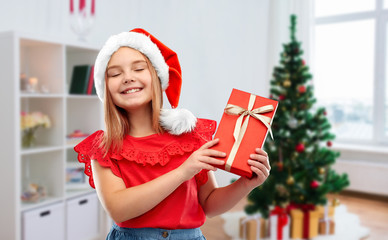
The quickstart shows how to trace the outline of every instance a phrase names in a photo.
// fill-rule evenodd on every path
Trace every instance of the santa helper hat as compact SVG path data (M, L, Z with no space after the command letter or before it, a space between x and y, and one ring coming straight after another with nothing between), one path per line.
M110 37L100 51L96 59L94 69L94 81L97 94L101 101L104 101L105 74L108 63L112 55L121 47L130 47L142 53L148 58L155 69L160 81L162 88L165 92L172 109L161 109L160 116L160 123L162 127L170 133L175 135L179 135L183 133L192 131L195 127L197 120L191 112L185 109L175 109L178 105L180 96L182 80L181 74L181 70L177 54L145 30L137 28L128 32L124 32Z

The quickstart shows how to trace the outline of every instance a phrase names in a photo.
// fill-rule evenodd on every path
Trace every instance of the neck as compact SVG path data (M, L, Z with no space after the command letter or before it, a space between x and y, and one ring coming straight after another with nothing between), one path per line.
M153 129L152 118L152 110L150 105L149 107L137 109L128 113L129 120L130 126L130 135L134 137L142 137L154 134L157 132Z

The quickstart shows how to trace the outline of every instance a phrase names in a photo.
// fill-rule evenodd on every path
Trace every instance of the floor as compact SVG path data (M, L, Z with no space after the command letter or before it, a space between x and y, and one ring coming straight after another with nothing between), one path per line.
M360 217L361 225L370 229L370 236L361 240L381 240L388 239L388 197L383 197L350 192L346 192L339 195L329 195L328 198L332 200L335 196L340 202L340 204L345 204L348 210L348 212L356 214ZM201 228L203 233L208 240L230 240L232 239L223 232L223 221L221 217L218 216L207 220L205 224ZM242 199L231 211L242 211L246 203L246 199Z

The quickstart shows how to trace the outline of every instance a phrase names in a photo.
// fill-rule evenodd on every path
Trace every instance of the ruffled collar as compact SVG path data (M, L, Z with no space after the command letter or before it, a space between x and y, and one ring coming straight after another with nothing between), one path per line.
M88 137L74 148L76 151L90 157L90 159L98 160L100 162L109 162L114 159L115 160L120 161L124 160L131 161L144 165L148 164L153 166L157 164L164 166L175 156L181 156L186 153L190 153L194 151L211 139L216 127L216 122L212 120L202 119L198 119L195 129L190 132L177 135L173 135L167 132L160 134L154 134L143 137L139 137L126 136L123 141L122 149L119 151L110 150L106 155L104 149L100 147L101 140L104 135L102 130L96 132Z

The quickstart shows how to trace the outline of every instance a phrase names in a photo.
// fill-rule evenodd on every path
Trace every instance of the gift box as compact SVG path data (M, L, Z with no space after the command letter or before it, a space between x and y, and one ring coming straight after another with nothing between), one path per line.
M252 172L250 167L247 162L249 158L250 154L254 153L256 148L262 148L262 147L269 131L272 137L270 126L278 105L277 101L262 97L235 89L233 89L219 124L215 137L220 139L219 143L212 148L226 153L228 155L224 158L219 158L225 162L225 165L215 165L215 167L225 170L244 177L251 178Z
M331 205L327 205L323 206L324 205L320 205L316 206L316 210L319 212L319 219L326 218L328 217L329 218L333 219L334 217L335 211L335 207Z
M299 209L293 209L290 211L291 221L291 228L290 235L291 239L301 239L303 235L303 212Z
M290 235L292 239L307 239L315 237L318 235L319 215L319 211L315 209L315 206L310 204L303 204L299 205L292 205L288 207L288 211L291 216L291 231Z
M335 224L333 220L331 219L321 219L319 222L319 227L318 227L320 236L321 235L331 235L335 233Z
M243 240L256 240L263 239L268 236L267 235L267 220L263 218L262 218L260 214L255 215L246 217L240 219L240 229L239 234L240 232L240 238Z
M269 223L269 234L270 240L288 240L290 235L290 219L287 213L285 208L282 208L278 206L275 206L275 209L270 212Z
M317 210L319 213L319 225L318 230L320 235L329 235L334 234L335 230L335 226L334 217L335 207L333 206L326 205L324 206L317 206Z

